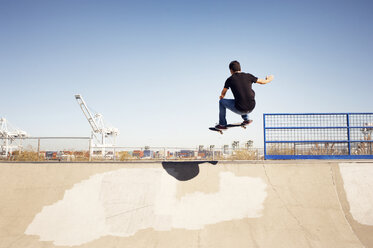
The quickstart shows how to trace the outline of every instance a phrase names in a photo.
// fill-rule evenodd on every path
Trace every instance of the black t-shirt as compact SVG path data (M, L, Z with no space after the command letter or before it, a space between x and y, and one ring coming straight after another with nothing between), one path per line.
M253 110L255 106L255 93L252 89L252 84L257 82L258 78L248 73L235 73L227 79L225 83L224 88L231 89L235 99L235 107L240 111L247 112Z

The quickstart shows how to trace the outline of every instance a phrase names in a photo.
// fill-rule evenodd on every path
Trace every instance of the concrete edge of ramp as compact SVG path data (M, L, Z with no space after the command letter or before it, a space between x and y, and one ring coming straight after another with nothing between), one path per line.
M331 167L333 171L333 178L340 203L346 218L351 228L365 247L373 247L373 224L372 220L373 212L373 182L366 186L367 180L373 181L373 163L358 161L360 162L338 163L333 163ZM347 168L358 167L369 167L368 171L358 171L358 175L354 175L353 182L346 182L348 179L341 172L341 166L346 166ZM354 201L356 201L354 205L360 205L360 209L355 210L356 215L362 215L369 219L369 224L363 224L356 220L351 212L350 204ZM358 199L354 200L352 195L349 200L345 190L353 191L357 194L362 194L365 199ZM366 214L369 210L370 207L370 217ZM365 181L360 179L365 176ZM351 189L348 187L354 187Z
M130 237L120 237L107 236L85 243L80 247L99 247L106 243L114 247L146 247L152 244L156 247L175 247L178 239L181 243L177 247L225 247L229 244L237 247L334 247L362 247L360 241L367 247L372 247L369 239L371 226L359 224L352 216L345 190L345 186L338 162L313 161L309 163L294 161L267 161L263 163L246 163L224 162L213 166L209 164L200 164L192 169L164 166L161 171L168 169L166 178L173 177L177 179L176 191L175 195L177 199L193 199L187 196L209 197L212 202L220 200L211 197L219 191L219 183L221 175L235 175L228 185L246 178L260 178L268 185L266 190L268 195L264 203L264 208L259 217L255 214L245 219L234 219L207 225L201 229L179 228L163 231L148 229L138 231ZM0 182L8 182L7 189L1 186L0 229L0 247L13 247L59 247L48 241L40 242L38 236L23 234L36 215L64 198L69 190L74 191L77 186L95 176L109 172L111 177L105 177L105 181L121 178L124 174L115 175L116 170L134 168L160 171L160 164L53 164L0 164ZM129 186L129 184L121 185L121 181L115 181L112 186ZM214 204L205 209L214 212ZM123 219L116 219L116 223L123 223ZM194 210L199 211L204 208L200 206ZM237 201L238 194L231 201ZM372 168L372 164L366 163L368 167ZM281 246L279 241L288 238L282 242Z

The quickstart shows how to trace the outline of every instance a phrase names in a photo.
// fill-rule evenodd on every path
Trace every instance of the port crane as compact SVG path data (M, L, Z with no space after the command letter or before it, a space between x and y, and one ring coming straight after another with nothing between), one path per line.
M22 130L14 128L11 125L7 120L6 118L2 117L0 119L0 156L3 157L8 157L13 151L13 150L17 149L21 150L22 148L22 140L28 136L26 132Z
M101 149L101 155L105 157L106 155L106 148L111 147L115 147L116 138L119 134L119 129L112 127L107 127L104 121L103 115L99 113L93 113L88 107L82 96L78 93L75 98L89 123L92 129L91 136L90 151L90 155L93 156L93 149ZM115 154L112 155L115 156Z

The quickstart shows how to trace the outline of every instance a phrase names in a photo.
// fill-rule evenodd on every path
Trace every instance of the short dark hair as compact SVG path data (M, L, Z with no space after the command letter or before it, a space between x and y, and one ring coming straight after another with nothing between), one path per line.
M231 63L230 61L229 68L229 69L233 71L234 72L241 71L241 67L239 62L237 61L232 61Z

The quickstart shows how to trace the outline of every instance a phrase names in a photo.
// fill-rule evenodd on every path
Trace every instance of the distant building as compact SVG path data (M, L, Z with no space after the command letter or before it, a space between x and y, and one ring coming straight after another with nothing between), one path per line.
M144 156L144 152L140 150L135 150L132 152L132 156L138 158L143 158Z
M191 150L182 150L178 152L176 152L176 156L180 158L191 158L195 157L195 151Z
M143 157L146 158L154 158L154 152L150 150L144 150L143 153Z

